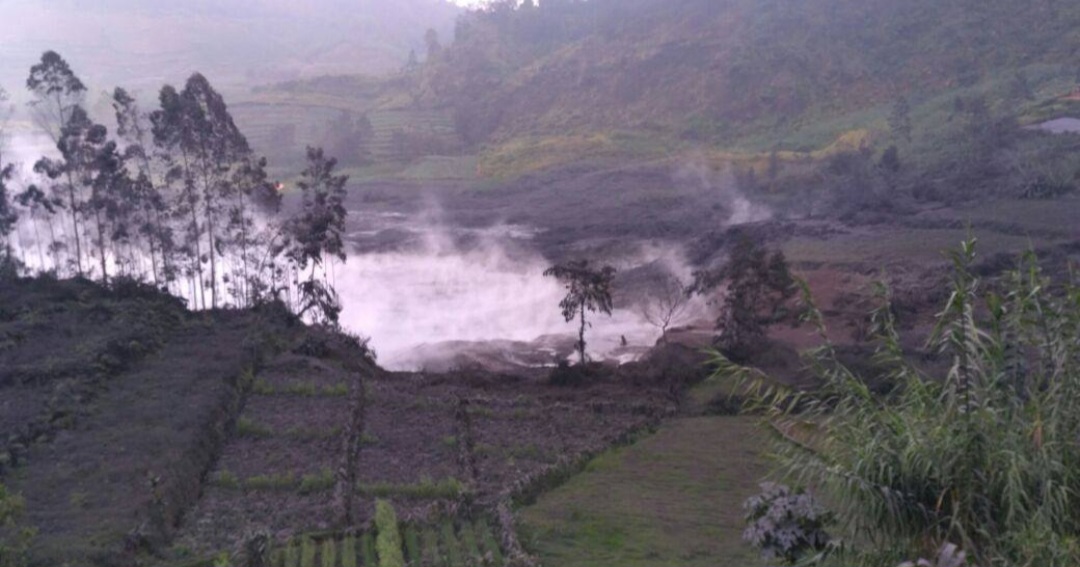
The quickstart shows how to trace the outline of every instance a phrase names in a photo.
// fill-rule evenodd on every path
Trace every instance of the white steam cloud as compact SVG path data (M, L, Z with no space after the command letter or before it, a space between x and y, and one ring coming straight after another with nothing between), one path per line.
M722 171L718 172L709 166L704 156L696 156L681 164L675 172L676 179L683 182L696 182L707 192L717 192L730 214L725 222L725 226L734 226L771 220L774 215L768 207L752 201L741 192L735 180L735 176L732 170L733 165L726 166Z
M422 244L407 251L382 252L351 256L346 264L335 267L336 284L343 303L342 323L345 328L370 337L382 366L395 370L442 369L453 366L453 355L473 353L471 360L490 358L517 364L551 364L569 356L578 330L578 321L565 322L557 306L566 292L559 282L541 274L551 264L538 254L508 243L509 235L528 233L512 227L479 232L478 243L467 248L456 245L448 229L432 229L424 232ZM637 358L657 341L661 332L644 320L632 302L619 302L612 316L590 314L586 338L590 358L626 361ZM681 278L689 278L689 269L672 247L644 246L638 258L616 262L620 269L652 263L670 267L668 271Z

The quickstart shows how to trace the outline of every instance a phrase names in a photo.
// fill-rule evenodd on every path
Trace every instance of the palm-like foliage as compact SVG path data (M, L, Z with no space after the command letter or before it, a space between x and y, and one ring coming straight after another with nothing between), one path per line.
M980 565L1080 565L1080 358L1080 289L1074 281L1053 287L1031 254L1024 256L1018 269L1005 280L1002 294L984 290L969 269L975 257L975 242L969 241L954 256L953 290L931 338L931 345L953 361L946 376L926 376L904 355L892 316L886 287L879 288L883 306L873 313L879 345L875 361L892 388L888 395L874 395L863 380L838 362L819 313L806 292L808 318L821 333L825 343L806 357L824 384L818 391L796 392L770 382L762 373L733 365L717 354L717 375L738 378L755 408L763 411L778 435L779 473L829 493L840 518L881 557L886 552L928 557L949 542L959 546Z

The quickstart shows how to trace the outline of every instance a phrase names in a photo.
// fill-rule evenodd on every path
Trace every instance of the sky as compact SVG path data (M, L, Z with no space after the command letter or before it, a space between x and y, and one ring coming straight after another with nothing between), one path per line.
M240 87L332 74L377 74L394 71L406 63L410 49L422 49L425 30L433 26L444 38L452 35L456 11L441 0L239 0L222 3L215 0L186 0L180 4L147 0L0 0L0 9L11 21L20 22L0 34L0 84L17 99L29 96L21 88L29 68L45 50L57 50L88 85L96 91L122 85L135 92L153 92L166 82L182 82L192 71L204 72L218 87L233 85ZM477 0L454 0L476 5Z

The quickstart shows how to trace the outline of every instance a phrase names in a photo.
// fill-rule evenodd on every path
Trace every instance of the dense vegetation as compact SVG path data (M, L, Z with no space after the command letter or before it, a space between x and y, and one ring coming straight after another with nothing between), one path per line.
M180 91L168 84L160 90L159 109L144 114L133 97L120 87L111 95L117 128L111 137L106 126L93 121L83 105L87 88L61 56L49 50L31 69L25 86L35 97L31 107L41 128L56 143L57 155L43 156L33 166L34 177L16 188L10 163L0 164L0 234L5 264L59 276L97 277L105 285L116 279L146 281L188 299L193 307L204 309L230 305L244 308L275 297L290 302L299 313L334 323L339 309L333 288L326 284L327 261L344 261L342 235L346 212L341 204L346 177L334 175L336 161L317 149L308 150L308 167L301 175L302 208L291 218L279 218L282 185L271 182L266 172L266 160L255 155L230 115L224 99L200 73L191 76Z
M756 372L717 359L720 374L743 379L754 408L764 412L766 423L778 433L779 477L826 492L849 539L846 545L835 542L829 548L860 564L890 565L911 557L938 557L940 549L955 557L960 550L978 565L1074 565L1080 558L1076 536L1080 528L1076 498L1080 490L1076 462L1080 458L1077 371L1080 366L1080 294L1075 281L1052 282L1045 277L1031 254L999 285L985 285L971 271L976 242L968 240L955 255L952 290L931 337L931 346L953 362L944 375L927 375L914 364L901 345L887 288L881 287L881 306L872 314L879 343L875 359L876 376L858 375L839 361L817 309L809 302L808 317L822 334L823 346L807 354L821 381L820 388L800 393L778 385ZM886 382L881 394L867 386L872 379Z
M682 128L685 135L698 136L736 131L762 118L779 122L796 122L813 109L850 109L893 100L912 91L971 84L1007 69L1035 62L1068 66L1071 80L1074 76L1073 48L1080 8L1058 1L918 2L827 0L798 1L612 0L525 2L502 0L459 21L452 47L429 54L425 96L453 105L475 141L497 131L501 134L581 131L587 129L654 127Z

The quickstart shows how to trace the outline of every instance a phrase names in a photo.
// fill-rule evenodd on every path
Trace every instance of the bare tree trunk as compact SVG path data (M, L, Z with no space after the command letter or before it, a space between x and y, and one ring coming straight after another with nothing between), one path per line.
M39 260L40 265L39 272L45 272L45 264L37 217L35 213L31 209L31 220L33 228Z
M59 244L55 233L55 229L51 217L48 217L48 226L51 240L50 253L53 258L53 263L54 269L59 277L62 264L60 258Z
M102 275L102 283L106 285L108 284L108 276L106 258L106 249L104 239L104 228L101 220L100 211L95 210L94 215L98 233L98 243L100 260L100 264Z
M69 192L69 202L71 210L71 217L76 247L76 261L78 274L81 278L84 274L82 266L81 240L79 235L78 222L78 213L74 186L70 172L68 175L69 182L68 186Z
M585 342L585 330L586 326L585 311L585 305L583 301L580 310L580 321L579 340L578 344L580 359L580 364L584 365L586 363Z
M248 242L246 209L244 199L243 188L237 188L237 192L239 205L239 211L241 230L241 253L242 275L240 286L240 291L242 298L242 307L250 306L253 302L249 292L248 253Z

